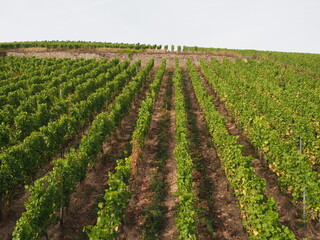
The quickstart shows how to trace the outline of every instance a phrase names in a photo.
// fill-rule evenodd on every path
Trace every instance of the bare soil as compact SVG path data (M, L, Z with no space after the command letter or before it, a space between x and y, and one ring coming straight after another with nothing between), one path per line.
M131 56L127 53L120 50L104 49L80 49L76 50L72 49L65 49L61 50L57 49L33 48L27 48L25 49L13 49L6 52L7 56L33 56L41 58L51 57L66 58L95 58L99 59L104 58L109 59L118 58L122 61L127 60L132 60L134 61L141 60L143 65L153 58L155 61L155 65L160 65L163 57L167 59L167 67L173 67L175 58L178 58L181 66L186 66L187 59L190 58L198 66L201 58L207 61L211 60L211 58L215 58L221 61L223 58L227 58L233 61L238 58L241 58L241 56L223 52L219 53L197 52L167 52L163 50L148 50L135 53Z
M136 171L131 183L131 188L134 192L124 216L124 223L121 234L120 239L143 239L143 233L147 217L144 211L153 203L155 194L152 190L151 183L154 177L164 179L165 183L166 193L164 197L163 205L166 213L162 225L162 229L159 229L161 235L160 239L177 239L179 234L177 227L175 225L176 209L178 205L178 198L174 193L178 190L175 158L173 157L173 153L175 146L175 122L174 101L172 94L167 95L167 89L170 88L170 92L173 92L173 85L171 81L173 69L169 68L166 72L159 94L155 103L151 123L146 139L145 145L142 151L135 167ZM159 154L163 154L167 155L166 159L161 161L164 161L165 169L163 172L156 168L156 161L159 161ZM170 124L166 129L161 125L165 117L169 117ZM170 97L168 107L164 102L166 97ZM159 149L159 147L166 145L167 149ZM160 129L168 132L160 132ZM165 144L160 141L167 141Z
M161 238L165 240L177 239L179 235L179 231L175 224L176 212L178 205L178 196L174 194L178 191L177 178L177 170L176 161L173 155L174 150L176 145L175 139L176 127L175 123L176 117L174 109L174 105L175 101L174 94L171 94L170 106L168 114L170 118L169 136L168 143L168 148L167 150L168 158L165 165L165 170L166 174L165 179L166 185L168 192L166 197L164 201L164 205L167 211L165 215L166 219L164 225L163 232ZM171 81L171 93L174 93L174 86Z
M214 98L214 104L216 108L221 114L227 118L226 125L228 132L232 135L238 136L238 143L244 146L244 151L243 155L246 156L250 155L254 157L253 165L258 176L266 180L266 190L265 194L269 197L273 197L277 204L281 223L286 226L295 234L298 239L308 238L309 239L319 239L320 235L319 229L314 223L310 223L307 227L303 227L301 224L303 220L301 214L301 209L298 209L297 205L294 205L290 193L280 188L280 187L277 175L270 169L267 162L262 155L259 154L258 150L253 146L248 138L244 133L237 125L231 114L226 107L224 102L220 100L218 93L214 90L212 88L199 70L200 75L206 89Z
M153 196L150 185L155 172L156 171L154 163L157 159L158 133L159 122L161 121L162 115L162 104L163 104L166 92L166 87L168 83L168 74L166 73L163 80L156 100L153 109L152 119L150 125L143 150L136 154L134 154L137 158L134 175L131 179L130 188L133 192L132 197L126 210L124 216L124 222L120 239L134 240L143 238L142 237L143 226L146 220L144 213L144 210L151 204Z

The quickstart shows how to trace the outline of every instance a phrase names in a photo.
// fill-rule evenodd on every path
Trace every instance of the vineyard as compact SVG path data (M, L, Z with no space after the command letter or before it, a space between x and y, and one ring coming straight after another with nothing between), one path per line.
M52 240L153 239L248 239L261 240L320 239L320 56L313 54L287 53L216 49L195 47L158 45L44 41L44 42L0 43L0 239L26 240L37 239Z

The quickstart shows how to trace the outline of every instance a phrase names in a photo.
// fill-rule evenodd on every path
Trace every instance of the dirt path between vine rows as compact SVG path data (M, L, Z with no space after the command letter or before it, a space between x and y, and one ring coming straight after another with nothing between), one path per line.
M229 239L227 240L239 239L243 240L248 238L247 232L242 224L240 211L237 205L237 200L234 196L232 191L229 186L229 183L226 177L219 158L215 149L211 138L207 129L204 114L199 105L188 73L185 71L185 83L184 88L188 121L188 125L190 140L190 152L194 165L193 178L196 194L199 200L198 205L200 212L200 217L198 225L199 239Z
M238 143L244 146L244 156L250 155L254 157L253 166L258 176L266 180L266 195L275 199L277 205L281 223L286 226L295 234L298 239L308 238L309 239L315 240L319 239L319 231L317 232L315 224L305 227L301 224L303 220L301 214L302 208L299 209L299 206L293 204L291 194L280 188L280 187L277 175L270 169L266 160L259 154L257 149L253 146L248 138L244 133L237 125L232 116L225 105L225 103L221 101L218 93L214 90L212 88L199 69L197 70L206 89L210 95L214 96L214 104L219 113L227 118L226 124L229 134L238 136Z
M135 168L136 169L135 176L131 179L130 188L134 192L124 215L124 223L121 234L120 239L127 240L131 240L142 239L144 228L146 221L146 210L152 203L154 196L151 187L153 179L157 170L156 161L159 161L158 157L159 145L161 140L159 137L159 130L161 122L163 119L163 114L164 110L163 106L166 96L166 90L169 83L169 70L167 70L164 77L161 87L153 108L153 112L149 130L147 134L144 147L138 157ZM166 131L170 131L170 129L163 129ZM169 139L165 140L169 142Z
M166 173L165 178L165 182L167 189L167 195L164 200L163 204L166 210L165 221L162 234L160 238L166 240L177 239L179 235L178 229L175 224L176 212L178 205L178 197L174 194L178 191L177 178L177 171L176 160L173 154L176 144L175 142L176 124L175 125L176 117L174 107L175 100L174 93L174 86L171 78L170 84L171 84L170 89L171 93L170 106L167 114L168 114L170 119L169 128L169 132L168 147L167 151L168 157L165 164L165 171Z
M155 104L150 128L147 135L144 149L142 155L142 162L138 163L137 170L137 175L132 186L134 186L134 193L125 214L125 219L122 233L120 239L143 239L142 235L145 230L146 218L148 217L145 211L153 203L155 196L151 186L154 176L158 179L164 179L166 195L162 204L165 210L165 214L161 228L156 231L161 235L160 239L178 239L178 230L175 224L175 218L178 199L174 194L178 189L176 180L177 180L175 160L173 156L173 152L175 145L174 137L175 135L175 114L173 106L174 101L172 94L173 90L172 79L172 69L168 69L165 74L163 83L160 90L158 98ZM165 169L164 174L156 168L159 161L163 161L162 163ZM168 124L162 125L165 117L168 117ZM163 101L169 101L169 106L164 106L167 104ZM166 149L158 149L164 146L166 146ZM165 159L160 159L165 154ZM172 92L168 95L167 91Z
M135 98L128 113L121 122L119 127L108 136L103 146L103 152L97 158L97 162L94 166L90 166L87 170L85 179L82 183L78 183L74 192L70 197L70 204L68 209L66 209L62 229L59 224L58 224L49 228L49 238L59 240L74 240L87 239L86 235L83 231L83 228L88 225L93 225L96 223L98 207L99 202L103 201L104 191L107 188L108 172L113 171L116 165L116 159L127 157L131 154L131 147L130 143L136 120L138 115L138 111L142 101L145 97L149 85L153 79L156 71L153 69L146 83Z

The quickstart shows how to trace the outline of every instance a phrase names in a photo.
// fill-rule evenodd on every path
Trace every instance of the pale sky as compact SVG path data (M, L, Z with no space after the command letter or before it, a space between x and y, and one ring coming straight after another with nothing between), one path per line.
M73 40L113 42L179 45L213 47L220 48L265 50L299 52L320 53L320 0L199 0L195 1L187 0L164 0L160 1L146 0L1 0L0 25L0 42L47 40Z

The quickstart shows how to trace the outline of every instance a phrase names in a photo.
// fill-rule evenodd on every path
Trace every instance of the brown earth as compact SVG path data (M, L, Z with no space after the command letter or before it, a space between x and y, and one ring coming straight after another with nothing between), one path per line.
M143 149L140 153L137 160L135 168L136 170L130 182L130 189L134 192L124 215L124 223L120 239L134 240L138 239L142 239L142 233L146 218L144 211L151 203L154 196L151 190L151 182L156 171L155 161L157 161L157 150L159 142L158 130L160 121L161 121L163 114L163 105L166 95L166 88L169 83L168 69L161 84L160 90L154 105L152 117L150 125Z
M174 109L174 103L175 101L174 94L172 94L170 101L170 107L167 114L169 115L170 119L169 135L170 137L167 150L168 158L165 165L166 173L165 177L167 190L167 195L164 201L164 205L167 211L165 215L166 219L163 230L161 238L166 240L177 239L179 235L179 232L175 224L176 212L178 205L178 197L174 194L178 191L177 178L177 170L176 161L173 155L174 150L176 145L175 141L176 125L175 126L176 117ZM170 80L171 86L171 94L174 93L174 86Z
M105 58L109 59L118 58L122 61L127 60L131 60L135 61L140 60L142 61L142 65L145 65L152 57L155 61L155 65L160 65L163 58L167 58L167 67L174 67L174 59L178 58L181 66L186 66L187 59L190 58L197 66L201 58L207 61L211 60L211 58L215 58L221 61L223 58L227 58L233 61L237 58L241 58L241 56L223 52L219 53L197 52L166 52L162 50L144 51L137 52L132 54L131 56L127 53L120 50L116 51L111 49L97 49L69 50L65 49L61 50L54 49L36 48L27 48L25 49L13 49L6 52L7 56L33 56L41 58L49 57L68 58L96 58L98 59Z

